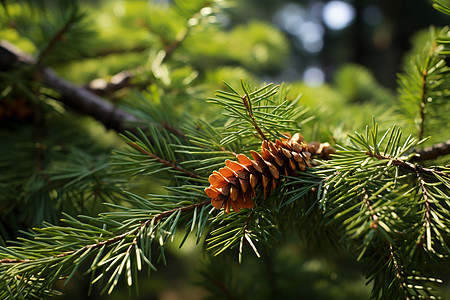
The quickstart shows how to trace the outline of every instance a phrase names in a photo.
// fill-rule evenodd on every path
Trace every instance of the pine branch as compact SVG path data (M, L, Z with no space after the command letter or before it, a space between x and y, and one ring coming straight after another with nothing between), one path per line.
M422 195L425 207L425 219L424 226L426 234L426 236L422 239L426 239L427 243L426 242L427 249L431 250L432 252L431 237L431 224L432 224L430 211L431 211L429 199L429 192L426 186L426 181L425 181L421 172L417 172L417 175L421 190L422 190Z
M419 165L413 164L405 160L393 158L385 155L371 153L366 151L366 155L382 160L387 160L391 161L393 165L399 166L415 174L416 174L420 179L423 173L435 174L439 174L440 176L447 177L450 179L450 175L432 168L426 168Z
M391 243L389 243L389 260L392 260L394 271L395 277L394 281L398 281L398 287L399 289L402 293L405 298L405 300L410 300L409 294L405 289L405 285L406 283L401 271L400 266L395 255L393 247Z
M165 166L168 167L172 168L185 174L190 177L195 178L199 178L201 177L196 174L191 172L173 163L163 159L149 152L141 147L135 142L127 141L127 143L135 149L144 154L149 156Z
M181 164L188 162L194 157L187 152L181 153L176 150L183 147L182 143L188 142L184 137L181 142L178 137L170 133L170 131L161 129L158 131L154 126L148 126L148 134L151 138L150 140L141 128L136 129L137 136L127 130L126 135L121 135L126 143L127 143L133 151L116 151L113 158L117 161L114 165L122 167L116 171L121 173L133 171L133 175L139 174L150 175L167 171L170 176L174 175L183 174L188 178L200 180L201 176L183 167ZM136 150L139 154L135 154Z
M263 141L261 156L253 150L254 162L239 155L240 163L257 169L268 168L265 173L276 180L285 169L287 180L279 186L274 179L271 186L262 178L262 186L276 192L250 209L244 208L234 214L212 208L203 191L206 178L199 175L207 170L200 162L211 165L218 158L208 159L207 154L215 154L221 160L232 153L232 143L223 143L222 127L215 127L199 121L185 127L192 144L187 144L168 132L149 126L146 134L137 128L138 136L131 134L125 139L129 146L128 151L117 152L119 171L152 175L165 171L190 185L168 188L169 195L150 195L146 199L130 193L127 207L111 204L115 211L102 213L99 218L85 217L89 222L83 223L72 218L68 227L47 225L30 233L29 238L17 242L15 246L0 249L4 258L0 261L0 287L13 287L17 278L33 281L33 275L43 279L42 288L51 288L49 284L60 278L70 280L77 269L88 262L93 284L106 277L104 291L111 292L124 273L128 286L132 285L143 261L153 269L151 245L155 243L160 245L160 259L164 260L164 247L180 227L187 226L186 237L196 229L197 243L205 232L205 228L209 223L211 230L207 245L216 255L232 248L238 248L240 261L244 246L250 246L258 257L257 243L269 247L279 242L278 232L280 228L308 221L308 217L318 220L314 225L335 227L335 234L328 238L354 251L366 263L368 280L374 280L374 295L384 299L430 295L427 284L434 284L427 265L410 265L414 258L424 256L431 257L430 266L448 255L448 231L449 219L448 190L450 179L448 168L427 168L411 163L404 155L419 142L411 136L402 141L400 128L393 126L378 140L378 127L374 119L373 128L367 128L365 135L357 133L350 137L351 145L345 147L331 160L317 166L318 170L306 168L303 153L299 137L273 143ZM216 101L226 108L233 119L246 121L240 124L252 138L259 133L256 127L275 136L269 129L277 129L276 122L286 117L295 115L296 107L287 105L283 95L274 97L277 91L267 87L251 92L243 85L244 95L222 92ZM226 176L215 173L217 188L232 185L232 179L239 180L234 174L245 166L228 162L230 168ZM262 198L263 191L250 197ZM34 288L21 285L20 289L29 290ZM243 150L248 151L253 144L247 144ZM280 168L269 167L280 162ZM295 177L299 167L302 172ZM310 230L311 226L299 229Z
M401 130L394 128L389 129L381 139L377 138L377 125L374 120L374 125L371 129L367 128L365 135L357 134L350 137L353 147L345 147L331 160L319 168L326 168L318 172L328 176L322 187L319 202L324 211L328 226L335 224L345 237L341 236L347 245L355 249L359 260L364 262L367 278L374 283L372 294L374 298L387 299L412 299L416 297L431 297L434 293L432 287L441 281L430 276L434 267L419 263L426 257L438 264L448 255L448 199L450 183L450 174L448 168L426 168L407 161L413 156L403 157L418 141L409 137L401 143Z
M410 124L416 127L418 139L421 139L429 133L426 132L439 132L439 129L446 126L450 109L448 100L449 76L449 68L446 61L447 56L443 50L442 46L438 45L440 39L448 35L448 28L446 27L440 29L432 27L427 31L417 35L413 43L413 47L409 54L405 57L403 65L403 74L398 74L398 91L400 96L401 108L401 113L405 115ZM446 140L447 136L435 136Z
M242 98L242 100L247 111L248 115L251 119L251 122L255 129L263 140L268 140L264 133L262 131L259 127L256 121L252 111L250 107L250 102L246 99L249 98L249 97L247 93L246 92Z
M98 95L109 95L124 88L136 85L140 85L143 83L130 84L130 80L136 77L136 74L140 74L144 72L141 68L130 70L125 70L114 75L107 81L102 78L98 78L86 84L85 87ZM192 26L188 23L185 29L181 31L176 39L169 43L167 42L165 37L156 33L164 45L164 56L161 62L162 64L170 60L172 56L182 45L191 32ZM99 52L93 56L85 56L88 57L95 57L104 56L112 54L117 54L133 52L140 52L149 48L145 46L138 46L131 49L118 49L104 50ZM212 1L206 1L203 5L187 19L189 20L199 13L201 9L215 3ZM151 82L146 82L147 86Z
M369 194L367 193L365 188L362 189L363 192L362 197L363 197L363 201L369 211L370 217L371 215L372 222L370 226L372 228L377 229L378 225L378 217L374 210L372 205L370 201L369 200Z
M412 153L417 154L411 158L411 161L416 162L430 160L435 159L441 156L449 155L450 153L450 140L447 140L447 141L430 146L422 149L416 150Z
M40 53L37 58L36 62L36 66L41 66L42 62L47 55L54 47L63 37L66 32L70 30L70 29L76 22L76 21L80 19L80 17L79 13L75 7L72 7L71 10L69 18L66 21L63 27L58 31L56 33L53 37L47 44L43 50Z
M273 86L269 84L253 91L241 80L242 95L235 89L225 82L224 84L228 87L229 91L216 91L216 98L208 98L209 102L216 104L224 108L225 114L230 120L225 129L228 135L220 142L224 145L248 138L254 139L256 137L265 140L278 138L286 136L282 133L291 132L298 132L302 124L310 120L306 115L309 110L299 105L300 96L292 100L286 98L288 91L286 85L278 86Z
M37 79L49 87L59 92L61 96L59 100L65 104L82 113L93 117L105 125L105 127L113 129L119 132L124 131L128 123L135 123L139 121L136 117L121 110L115 107L110 103L85 89L77 86L68 81L61 78L51 69L45 66L41 66L36 69L37 75ZM14 67L15 62L24 63L28 65L35 65L34 60L22 52L5 41L0 41L0 55L5 59L0 59L2 63L0 68L7 69Z
M84 250L92 249L96 249L100 248L104 246L108 246L114 243L123 239L128 236L136 236L133 240L133 244L136 244L137 233L151 225L154 226L158 224L161 220L170 216L175 213L180 212L182 213L189 212L197 208L200 208L211 203L208 199L206 201L195 203L189 206L181 207L162 212L156 215L152 218L147 220L141 224L138 228L125 232L124 233L106 240L100 242L87 245L79 249L75 250L67 251L52 257L57 258L68 256L80 252ZM0 259L0 264L13 264L30 262L40 260L43 258L39 258L37 259Z
M113 205L121 211L104 213L97 218L85 217L90 223L85 223L66 215L68 226L54 226L47 224L45 228L35 229L26 235L30 236L15 243L18 246L0 247L0 252L3 257L0 261L0 294L6 289L15 290L15 294L26 293L50 293L54 282L60 279L65 279L66 283L71 280L75 271L81 268L83 262L89 262L85 271L92 274L91 285L106 276L110 276L102 291L111 293L123 272L129 286L133 285L133 280L137 280L136 272L142 270L142 262L154 269L151 252L152 244L158 240L161 260L165 261L164 252L165 246L174 235L180 223L189 224L191 229L186 232L185 240L197 225L197 242L201 239L211 211L206 209L210 205L210 201L191 202L187 205L180 197L192 196L193 188L185 187L181 189L172 189L179 194L172 196L173 205L168 204L167 196L160 196L164 201L151 201L129 193L130 202L134 204L133 208ZM38 282L42 283L42 288L27 284L15 286L15 278L21 278L28 282L34 282L40 278L46 279ZM95 279L96 270L102 271Z

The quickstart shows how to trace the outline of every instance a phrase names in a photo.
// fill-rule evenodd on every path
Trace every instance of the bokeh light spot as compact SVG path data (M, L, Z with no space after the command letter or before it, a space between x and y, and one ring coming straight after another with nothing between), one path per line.
M339 30L343 29L349 25L353 20L355 16L355 11L354 7L350 4L346 2L340 1L331 1L324 5L322 17L324 22L327 27L333 30Z
M303 80L307 85L312 86L319 86L323 84L325 79L325 75L323 71L318 67L314 66L310 67L309 67L304 71L303 76Z

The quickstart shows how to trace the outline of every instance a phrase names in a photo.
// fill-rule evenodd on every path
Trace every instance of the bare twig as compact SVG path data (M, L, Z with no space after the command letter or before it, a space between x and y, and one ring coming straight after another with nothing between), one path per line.
M101 78L96 79L86 84L85 87L91 91L98 95L105 96L113 93L123 88L130 86L130 80L140 73L143 73L143 68L139 68L132 70L125 70L114 75L108 80ZM162 63L166 62L171 56L181 45L189 34L190 32L190 27L187 27L180 35L179 37L165 47L165 55L162 61ZM124 49L117 49L113 51L106 51L100 52L95 56L102 56L112 54L116 54L134 52L141 52L149 48L148 47L138 46L130 50ZM164 42L163 37L159 36Z
M136 70L131 71L129 70L124 70L112 76L107 80L102 78L98 78L87 83L84 87L88 90L96 94L101 96L105 96L113 93L117 91L130 85L130 80L135 77Z
M447 140L447 141L440 143L434 145L426 148L414 151L417 155L411 159L415 162L435 159L441 156L448 155L450 154L450 140Z
M119 132L122 132L125 128L127 123L135 123L139 120L134 116L117 108L111 103L103 99L91 92L81 87L75 85L68 81L61 78L51 69L46 67L39 68L39 79L49 87L54 89L60 93L61 95L60 101L68 105L74 109L80 112L91 116L98 120L108 128L114 129Z

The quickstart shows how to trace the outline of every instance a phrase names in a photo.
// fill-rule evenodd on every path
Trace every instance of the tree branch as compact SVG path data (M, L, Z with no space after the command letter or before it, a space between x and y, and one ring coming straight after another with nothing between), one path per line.
M93 93L66 80L61 78L50 68L42 66L38 66L36 70L37 78L42 83L60 93L60 101L79 112L93 117L105 125L105 127L121 132L127 127L127 123L135 123L139 121L136 117L128 113L117 108L111 103L105 100ZM31 57L7 42L0 40L0 71L5 71L14 67L16 63L34 66L36 63Z
M447 140L447 141L433 145L434 146L427 147L423 149L414 151L414 153L418 154L419 155L414 157L410 160L414 162L430 160L438 158L440 156L449 155L450 153L450 140Z
M393 165L396 165L401 167L413 173L417 174L421 173L436 174L449 178L450 174L448 174L432 168L428 168L406 161L398 159L393 158L388 156L376 154L374 153L366 152L366 155L382 160L391 160Z
M135 77L136 70L131 71L129 70L124 70L112 76L108 80L101 78L95 79L84 85L84 88L100 96L106 96L111 94L117 91L130 85L130 80Z
M126 123L135 123L139 120L134 116L117 108L111 103L105 100L83 88L75 85L61 78L49 68L45 67L43 68L39 68L39 76L41 81L49 87L54 89L60 93L61 95L60 101L68 105L72 108L82 113L89 115L93 117L102 123L108 128L114 129L119 132L125 131Z

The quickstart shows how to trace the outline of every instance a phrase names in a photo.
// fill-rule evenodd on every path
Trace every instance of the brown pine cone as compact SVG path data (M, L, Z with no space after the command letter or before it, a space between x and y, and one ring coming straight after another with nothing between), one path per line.
M323 144L318 143L313 145L309 151L309 145L303 141L303 137L298 133L288 139L278 139L274 142L263 140L261 148L261 154L251 150L252 160L242 154L237 155L238 162L229 160L224 161L226 166L218 171L214 171L209 178L210 186L205 189L205 193L211 198L212 205L217 209L224 208L228 214L231 207L235 212L239 212L243 208L254 208L254 203L253 199L256 195L256 188L263 188L264 200L276 188L280 174L291 176L295 175L297 170L303 171L310 166L310 159L313 154L323 158L331 153L334 153L334 149L327 143Z
M328 143L322 143L315 141L312 142L308 144L308 149L311 154L313 157L317 157L323 159L330 159L331 157L330 155L336 153L335 149Z

